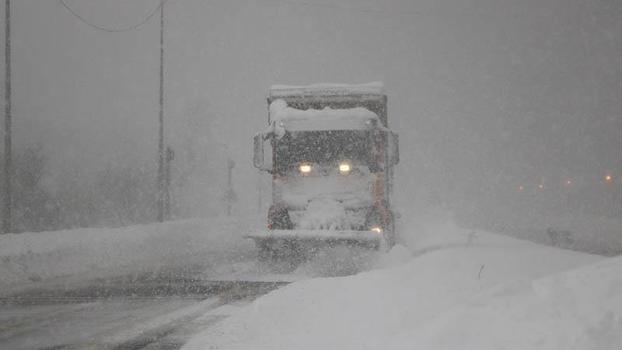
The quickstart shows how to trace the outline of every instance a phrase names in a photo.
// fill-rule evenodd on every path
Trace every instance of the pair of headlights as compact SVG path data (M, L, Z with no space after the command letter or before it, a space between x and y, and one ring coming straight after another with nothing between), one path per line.
M350 163L346 162L342 162L338 164L338 169L341 175L348 175L352 168ZM299 170L301 174L306 175L310 174L313 169L313 165L310 163L303 163L299 166Z

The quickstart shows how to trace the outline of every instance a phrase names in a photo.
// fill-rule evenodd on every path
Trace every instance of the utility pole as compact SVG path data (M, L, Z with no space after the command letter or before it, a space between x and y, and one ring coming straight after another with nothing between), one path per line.
M11 37L10 28L11 30L10 19L11 14L10 5L10 0L5 0L5 60L5 117L4 158L5 162L4 166L5 178L4 214L3 219L3 232L8 233L12 231L12 219L11 215L12 205L12 136L11 95Z
M260 172L255 172L257 173L256 177L257 195L257 211L258 213L262 213L262 187L262 178L259 173Z
M232 212L232 207L233 203L238 199L233 188L232 177L232 171L235 166L235 162L231 158L227 158L227 190L225 196L227 207L227 216L231 216Z
M169 146L166 147L165 171L165 185L164 210L164 219L170 219L171 205L170 191L171 177L171 163L174 158L174 153L173 149Z
M160 83L159 88L159 128L158 151L158 172L157 179L158 193L157 204L158 208L157 219L159 222L163 222L165 218L165 200L168 189L166 185L167 182L165 178L165 156L166 158L164 147L164 3L162 3L160 7L160 56L159 79Z

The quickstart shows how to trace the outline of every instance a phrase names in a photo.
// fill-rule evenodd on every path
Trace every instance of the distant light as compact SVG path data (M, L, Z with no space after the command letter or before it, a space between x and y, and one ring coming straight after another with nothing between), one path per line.
M611 174L607 174L606 176L605 174L604 181L609 184L613 182L613 178Z
M350 164L346 162L343 162L339 164L339 170L341 174L345 175L349 173L351 169L351 168Z
M379 226L373 226L371 229L371 231L377 233L377 234L381 234L383 231L381 227Z
M539 184L538 187L538 189L543 190L545 189L543 188L545 188L543 184Z
M520 192L524 191L524 186L523 185L519 185L518 187L518 191Z
M311 172L312 168L311 164L305 163L300 165L299 169L302 174L309 174Z
M564 184L566 185L564 186L568 186L567 187L572 185L573 183L571 179L567 179Z

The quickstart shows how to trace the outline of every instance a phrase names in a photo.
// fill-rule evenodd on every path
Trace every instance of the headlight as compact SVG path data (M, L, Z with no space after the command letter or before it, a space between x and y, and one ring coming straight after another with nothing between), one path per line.
M373 232L380 234L384 231L383 230L380 226L374 226L369 229Z
M310 173L312 169L312 165L308 163L304 163L299 166L299 171L303 174L305 175Z
M339 167L339 172L343 175L345 175L349 173L351 169L351 165L350 164L346 162L343 162L339 164L338 169Z

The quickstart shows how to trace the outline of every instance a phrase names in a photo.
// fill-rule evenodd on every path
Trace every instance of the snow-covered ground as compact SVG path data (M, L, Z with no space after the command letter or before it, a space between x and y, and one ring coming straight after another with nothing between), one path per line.
M0 295L16 292L25 289L56 285L67 287L97 279L129 275L162 274L171 273L184 275L220 269L224 265L234 264L240 260L248 260L254 257L254 243L241 237L260 224L260 218L235 218L234 219L222 218L168 222L163 224L140 225L115 229L81 229L62 231L0 235Z
M248 306L232 311L230 317L191 340L183 349L618 349L622 347L622 258L607 258L548 247L493 234L460 229L447 223L401 229L407 246L398 246L375 262L376 268L353 276L310 279L294 283L261 297Z

